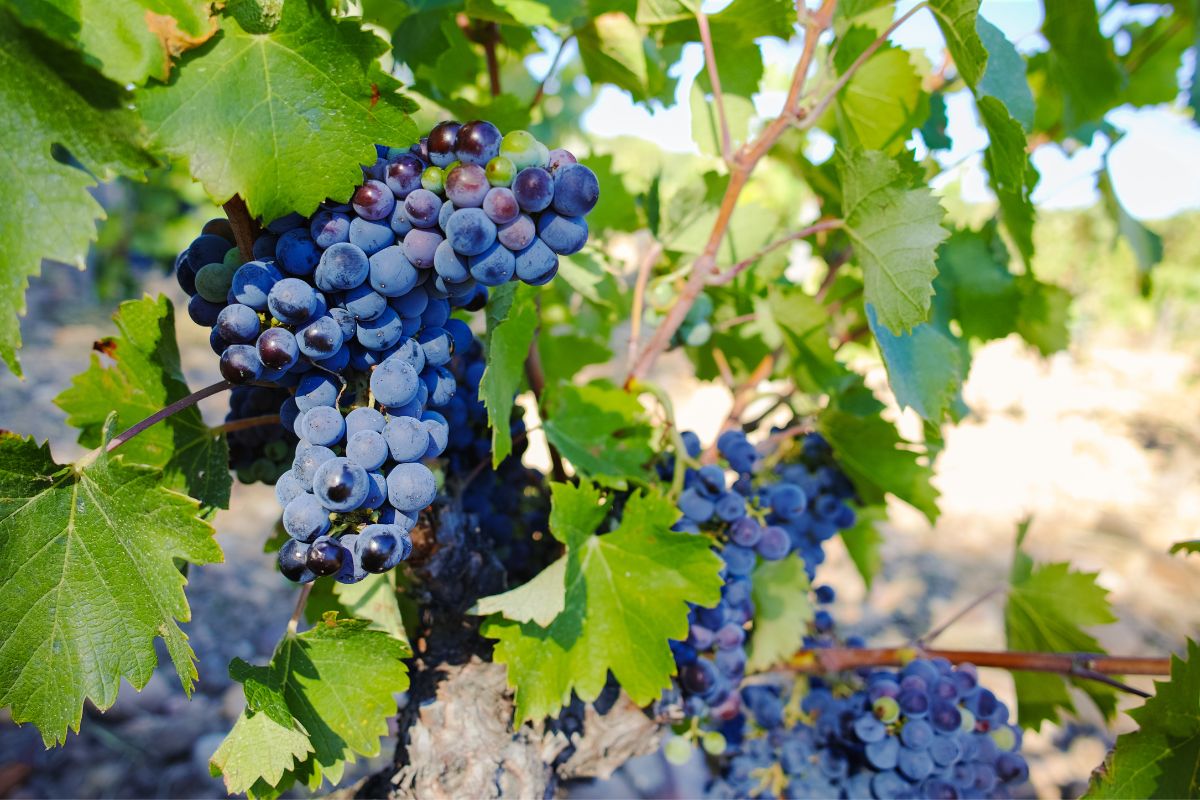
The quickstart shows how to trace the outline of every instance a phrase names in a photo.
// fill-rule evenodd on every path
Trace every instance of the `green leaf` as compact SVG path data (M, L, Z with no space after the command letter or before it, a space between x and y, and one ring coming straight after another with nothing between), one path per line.
M944 307L951 318L957 320L963 337L985 341L1006 337L1017 329L1021 291L996 248L1002 248L994 234L994 226L990 226L983 232L956 230L939 250L938 261L939 273L934 285L939 306Z
M878 503L888 492L922 512L933 523L938 515L937 500L938 492L931 484L932 468L922 463L910 444L901 439L893 425L876 415L861 416L831 405L818 417L818 429L830 443L839 462L866 503Z
M568 560L565 556L558 559L531 580L507 592L479 599L469 613L484 616L498 613L506 619L518 622L534 622L543 627L548 627L565 608L565 579Z
M927 188L912 188L897 162L880 152L852 152L841 155L839 170L843 193L843 211L847 224L846 230L854 243L856 257L864 272L866 301L875 307L881 323L890 331L899 334L924 321L929 311L933 280L937 273L934 263L937 247L950 234L940 225L945 212Z
M1181 552L1187 554L1200 553L1200 540L1185 540L1172 545L1169 552L1172 554L1180 553Z
M940 92L935 92L930 95L930 107L929 114L920 129L923 141L930 150L947 150L953 147L953 143L947 132L948 124L944 94Z
M720 559L712 552L707 539L669 530L680 515L672 501L657 493L634 493L625 505L620 525L611 533L595 535L611 508L595 485L583 481L579 486L552 484L551 533L566 546L565 609L546 628L533 622L518 623L494 616L486 620L480 632L495 640L494 660L507 665L509 684L516 689L516 718L522 721L556 715L574 692L585 703L595 699L604 688L609 670L636 704L648 704L668 688L676 667L667 640L687 638L689 603L712 607L720 600Z
M976 19L976 30L981 41L988 53L987 67L976 88L977 97L994 97L1003 104L1011 116L1020 123L1024 131L1031 130L1034 123L1035 105L1032 92L1027 79L1025 62L1013 45L998 28L981 16Z
M21 343L18 316L25 313L25 293L29 277L38 274L43 258L83 267L89 243L96 238L95 220L105 217L102 207L87 190L118 175L136 176L155 163L141 147L138 119L125 106L127 99L121 91L71 64L72 54L22 30L10 13L0 8L0 68L6 78L0 82L0 149L7 155L0 170L0 201L7 210L0 220L0 238L6 243L0 258L0 357L14 373L21 375L16 353ZM82 168L60 159L59 147L64 149ZM79 91L85 91L96 103L90 103Z
M746 671L755 672L766 670L786 660L800 650L814 613L809 594L809 582L802 559L793 555L779 561L761 561L754 570L752 586L755 612L754 626L750 639Z
M1035 564L1021 548L1023 537L1023 530L1015 551L1011 582L1005 613L1006 646L1011 650L1026 651L1104 653L1097 640L1081 628L1085 626L1109 624L1116 621L1105 590L1096 584L1097 573L1073 571L1067 563ZM1075 711L1068 689L1068 679L1057 674L1014 671L1013 675L1018 703L1018 720L1023 728L1039 729L1043 721L1058 722L1060 710ZM1085 691L1108 716L1115 714L1115 697L1111 688L1093 681L1071 680L1072 684Z
M1163 239L1130 214L1116 195L1107 167L1101 170L1098 177L1098 187L1105 206L1117 225L1117 237L1124 238L1134 255L1138 269L1142 293L1148 295L1150 288L1150 277L1152 269L1163 259Z
M1100 31L1098 13L1094 0L1055 0L1043 4L1045 15L1041 31L1050 44L1047 63L1048 77L1063 96L1063 121L1068 132L1083 124L1098 120L1117 100L1124 79L1113 55L1112 44Z
M654 455L650 441L652 430L645 417L645 411L635 396L617 387L601 382L594 382L585 386L563 385L554 388L551 398L546 404L543 428L548 441L570 462L581 475L609 487L626 489L629 481L640 482L644 480L645 466Z
M334 583L332 591L341 606L354 618L367 621L372 629L382 631L397 639L407 641L407 635L397 595L396 576L394 570L384 574L370 574L366 579L353 584Z
M684 20L692 19L698 7L698 4L681 0L637 0L636 21L642 25L659 25Z
M217 30L217 22L211 15L211 3L200 0L7 0L24 25L36 28L66 47L78 50L107 77L120 84L140 84L150 77L166 80L170 73L173 58L183 51L204 44Z
M581 59L589 77L594 82L610 83L631 93L635 100L646 100L653 92L650 86L651 75L646 52L647 37L630 16L620 11L611 11L596 16L577 32L577 40Z
M53 400L68 415L67 424L80 429L79 444L91 448L99 446L108 414L116 412L119 429L125 429L191 393L182 371L175 335L175 317L170 301L162 296L124 302L114 317L120 336L103 341L103 352L114 363L106 368L99 354L93 353L88 370L74 377L71 385ZM224 436L213 434L194 405L154 425L121 447L125 460L163 470L165 487L183 491L210 507L228 507L231 485L228 449Z
M936 19L956 68L968 85L975 86L981 79L988 61L988 53L976 32L977 16L981 0L931 0L929 7Z
M866 150L882 150L896 152L902 149L912 129L919 126L928 114L927 99L921 88L921 79L911 62L908 53L900 48L885 46L879 49L859 68L839 94L837 108L859 145ZM847 36L874 40L875 32L862 28L853 28Z
M1172 655L1170 681L1155 681L1155 694L1141 707L1128 712L1139 725L1138 730L1120 735L1105 765L1095 774L1086 798L1200 798L1200 659L1200 645L1189 639L1187 645L1186 660Z
M856 508L856 519L854 527L839 532L850 557L868 589L881 568L883 560L880 551L883 538L876 525L887 520L887 508L882 505L871 505Z
M1061 287L1027 278L1020 282L1021 296L1017 328L1022 337L1045 356L1064 349L1069 343L1069 312L1072 295Z
M949 336L927 322L915 327L908 333L896 336L878 325L874 306L866 304L868 322L881 351L891 387L901 408L911 407L925 419L935 424L940 423L960 392L966 371L956 345Z
M139 106L158 147L170 155L188 160L192 174L219 204L240 193L254 215L270 220L293 211L309 213L326 197L346 198L362 180L360 164L375 162L375 142L404 146L416 140L416 126L407 115L412 103L398 93L399 83L381 70L376 62L388 44L353 20L333 20L321 2L287 2L278 26L268 34L249 34L232 19L226 19L222 36L201 54L189 54L170 83L150 86L139 93Z
M989 145L985 153L985 165L989 173L990 185L997 195L1000 206L1001 218L1027 264L1031 261L1034 251L1033 234L1034 212L1031 196L1038 177L1028 155L1026 135L1019 122L1012 117L1002 103L994 97L981 97L977 102L979 113L989 136Z
M515 397L524 375L524 365L538 324L537 289L522 283L507 283L493 291L487 309L488 350L485 371L480 382L480 396L488 410L489 424L492 429L492 466L498 466L512 451L510 420Z
M186 582L175 561L204 564L223 560L211 526L198 517L199 505L192 499L163 487L158 472L99 452L94 461L65 466L55 463L48 448L11 434L0 435L0 635L0 705L10 706L14 722L34 722L47 746L65 741L68 726L78 733L85 698L104 710L114 703L122 677L139 690L148 682L157 662L153 639L162 637L186 692L190 692L197 677L194 655L178 623L191 619L183 588ZM110 439L114 423L110 419L104 440Z
M380 737L387 735L387 718L395 713L394 693L408 689L408 673L402 659L412 656L407 642L370 627L367 621L337 618L336 612L329 612L313 628L298 635L288 632L266 667L257 667L236 660L231 666L231 677L245 685L248 708L209 764L214 774L224 774L229 793L243 792L259 783L278 787L292 770L315 792L326 778L334 785L341 780L346 762L353 763L356 756L374 757L380 753ZM290 723L280 717L286 710ZM304 736L303 747L295 734Z

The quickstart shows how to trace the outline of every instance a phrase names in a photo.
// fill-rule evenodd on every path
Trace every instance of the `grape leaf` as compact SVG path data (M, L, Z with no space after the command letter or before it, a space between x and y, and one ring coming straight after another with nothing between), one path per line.
M98 353L93 353L88 370L74 377L71 385L53 400L68 415L67 424L80 429L79 443L86 447L98 447L107 416L115 411L120 429L127 428L190 393L181 366L175 335L175 317L170 301L163 296L124 302L114 316L120 335L103 343L103 352L115 363L107 368ZM225 437L212 433L194 405L159 422L121 447L125 460L163 470L165 487L184 491L206 506L227 508L232 482L228 467L228 449Z
M406 629L397 591L396 571L392 570L383 574L370 574L363 580L353 584L320 581L315 583L304 609L305 619L314 624L319 621L330 611L343 613L352 618L368 621L372 629L386 632L395 638L407 641Z
M988 55L986 70L976 86L977 95L994 97L1003 104L1011 116L1019 122L1025 131L1031 130L1034 122L1035 106L1033 95L1028 82L1025 63L1013 44L1007 39L1001 30L981 16L976 19L976 31Z
M1120 736L1104 765L1095 775L1086 798L1200 798L1200 693L1200 645L1189 639L1187 643L1186 660L1172 655L1170 681L1155 681L1155 694L1141 707L1128 712L1138 724L1140 729Z
M25 292L29 277L38 274L43 258L83 267L89 243L96 238L95 220L105 217L102 207L86 190L117 175L136 176L155 163L141 147L138 119L125 106L125 93L71 62L75 55L23 30L9 11L0 8L0 69L6 78L0 84L0 149L7 155L0 170L0 202L8 210L0 219L0 237L6 244L0 257L0 357L14 373L21 375L16 353L20 346L19 315L25 314ZM83 88L96 104L84 99L77 87Z
M142 84L149 76L165 81L170 74L172 59L184 51L201 45L217 32L217 22L211 13L211 3L201 0L7 0L24 24L38 29L65 47L80 50L107 77L120 84Z
M946 41L947 47L959 73L969 85L975 86L983 74L988 61L988 54L976 32L976 26L980 0L931 0L929 7L934 15Z
M1006 646L1011 650L1057 652L1104 653L1097 640L1080 627L1116 622L1105 590L1094 582L1098 574L1072 570L1067 563L1036 564L1022 549L1026 527L1022 526L1015 549L1010 588L1005 611ZM1074 712L1074 705L1068 691L1068 679L1057 674L1014 671L1019 723L1024 728L1039 729L1043 721L1058 722L1060 710ZM1086 692L1108 717L1116 712L1114 690L1098 682L1072 679L1070 682Z
M1169 551L1171 554L1182 553L1188 554L1195 553L1200 553L1200 540L1185 540L1172 545Z
M654 454L650 439L652 431L645 419L645 410L633 395L607 383L597 381L584 386L562 385L555 387L544 408L545 414L543 428L549 442L583 475L604 485L620 489L626 488L629 481L640 482L644 477L644 467Z
M994 97L982 97L977 99L977 108L989 137L989 144L985 154L985 165L989 174L989 182L999 201L1001 217L1027 265L1032 258L1034 250L1033 236L1034 212L1031 197L1038 175L1029 158L1025 133L1019 122L1012 117L1002 103Z
M809 582L802 559L794 555L778 561L761 561L753 572L752 589L755 611L754 626L750 639L747 666L749 672L763 671L785 661L801 649L808 624L813 618L813 610L809 595Z
M935 424L940 423L960 392L966 371L956 345L949 336L928 322L917 325L910 332L897 336L878 325L875 309L868 303L866 307L869 326L879 346L886 368L890 385L901 408L911 407L925 419Z
M483 616L498 614L509 620L520 622L534 622L543 627L548 627L565 608L565 581L567 560L565 556L558 559L532 579L508 592L481 598L469 613Z
M880 549L883 539L882 535L877 528L877 524L887 520L887 510L885 505L871 505L856 508L856 521L853 527L841 531L840 535L851 559L864 581L865 586L869 589L882 564Z
M636 703L648 704L668 688L676 667L667 640L687 637L689 603L711 606L720 601L720 562L705 538L670 531L680 513L671 501L654 492L635 493L625 505L620 525L611 533L595 535L611 509L596 485L583 481L579 486L552 483L551 533L566 546L565 609L547 626L489 616L480 632L495 640L494 660L507 665L509 683L516 690L516 715L521 721L556 715L574 691L585 703L595 699L604 687L609 670Z
M375 162L375 142L404 146L416 140L416 126L407 115L412 103L397 92L400 83L379 69L376 59L387 50L387 43L352 20L333 20L321 2L287 2L277 28L266 34L249 34L233 19L226 19L222 35L212 47L185 56L180 70L168 84L152 84L139 92L138 104L157 146L172 156L187 159L193 175L217 203L240 193L253 214L270 220L293 211L308 213L327 197L347 197L362 180L360 164Z
M183 588L187 581L176 565L176 559L199 565L223 560L211 526L197 516L200 507L194 500L162 486L160 473L102 452L66 467L55 463L47 446L7 433L0 436L0 630L0 705L11 707L14 722L34 722L47 746L65 741L68 726L78 733L85 698L104 710L114 703L122 677L141 690L157 665L153 638L162 637L186 692L190 692L196 678L195 657L178 623L191 619ZM103 441L111 439L115 421L110 417Z
M1055 285L1042 283L1025 274L1019 284L1021 291L1017 329L1023 338L1038 349L1042 355L1048 355L1063 349L1069 344L1069 309L1072 297L1067 290Z
M1115 192L1108 169L1106 153L1104 168L1099 171L1097 184L1105 207L1116 223L1115 247L1117 237L1123 237L1133 253L1136 261L1143 295L1149 295L1151 270L1163 259L1163 241L1160 236L1131 215L1120 201Z
M855 245L855 255L864 272L866 301L875 307L880 322L890 331L899 334L924 321L929 311L933 280L937 273L934 263L937 247L950 234L940 225L945 212L927 188L912 188L898 163L882 153L857 151L842 154L839 166L847 231Z
M488 411L489 424L492 430L492 466L498 466L512 451L510 419L515 397L524 375L523 369L538 324L537 289L522 283L509 283L497 288L492 292L486 312L488 337L486 367L480 383L480 396Z
M577 33L580 57L590 79L594 82L610 83L631 93L635 100L645 100L655 93L651 86L653 69L647 58L646 48L648 41L642 31L628 14L619 11L610 11L593 17Z
M952 148L953 143L947 132L948 126L948 121L944 96L943 92L935 92L930 95L930 106L929 113L920 129L923 141L930 150L948 150Z
M862 416L832 405L818 417L818 429L830 443L839 462L853 483L861 499L868 504L880 502L886 493L892 494L922 512L933 523L939 512L936 504L938 493L931 483L932 468L921 462L910 444L902 439L892 424L874 414Z
M958 320L963 337L987 341L1005 337L1016 329L1021 297L1020 289L1001 257L1004 251L996 252L996 247L1002 247L994 232L994 226L988 226L984 231L958 230L940 247L938 259L939 274L934 283L937 298L951 318Z
M1097 120L1116 102L1123 82L1123 75L1113 56L1112 43L1101 33L1097 9L1093 0L1057 0L1044 4L1045 15L1041 31L1050 45L1047 63L1048 79L1062 94L1062 111L1065 128L1070 131L1085 123Z
M885 46L875 52L855 73L839 94L837 108L841 118L849 125L851 135L865 150L883 150L894 152L902 149L910 131L921 123L928 114L928 99L922 90L920 77L913 67L907 52L900 48ZM869 43L876 39L875 31L856 26L847 34L848 52L855 50L855 39Z
M278 787L293 771L315 792L326 778L336 786L347 762L354 763L356 755L372 757L380 752L379 738L387 734L387 718L395 713L394 693L406 690L410 682L403 659L412 655L407 642L370 627L366 620L338 619L336 612L329 612L311 629L299 634L287 633L267 666L253 666L236 659L231 665L230 676L245 686L248 707L209 765L214 776L223 773L230 793L245 791L257 783ZM250 735L265 731L265 741ZM259 716L271 720L253 723ZM304 748L295 734L304 736Z

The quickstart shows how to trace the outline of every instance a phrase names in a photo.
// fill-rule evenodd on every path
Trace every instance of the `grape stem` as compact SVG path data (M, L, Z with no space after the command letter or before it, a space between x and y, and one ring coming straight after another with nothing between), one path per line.
M733 160L732 142L728 120L725 109L718 69L716 62L711 32L707 15L697 6L696 19L703 48L706 69L714 99L716 113L718 118L721 140L721 156L726 165L731 165Z
M640 261L634 287L630 320L630 337L628 345L628 362L631 368L635 362L641 333L641 324L644 311L645 293L650 275L663 251L663 245L657 241L653 241L643 255Z
M576 33L573 29L570 33L561 40L559 46L545 75L539 84L529 106L531 112L540 103L544 96L546 84L555 73L566 48L570 41L575 38Z
M705 464L715 463L717 456L716 442L722 432L740 426L741 419L750 404L755 399L757 386L770 376L778 359L778 351L765 355L744 383L733 388L733 403L715 438L701 456L701 462Z
M923 647L937 638L949 628L983 603L999 594L1007 591L1007 586L996 586L976 598L938 625L913 641L914 646Z
M739 274L762 259L767 255L783 246L819 233L844 227L845 223L840 219L829 219L820 221L784 237L768 245L754 255L735 264L727 270L719 274L713 275L709 282L713 286L725 285L730 282Z
M110 453L119 447L155 424L196 404L206 398L232 388L232 384L225 380L221 380L188 395L170 404L132 426L111 439L107 444L93 450L77 462L80 467L93 463L102 451Z
M287 631L289 635L296 635L300 620L302 616L313 587L313 582L309 582L302 587L298 596L296 605L287 625Z
M791 671L807 674L822 674L852 670L864 667L899 667L916 658L944 658L955 664L968 662L980 667L992 667L1015 671L1048 672L1097 681L1142 697L1150 697L1146 692L1118 681L1111 675L1170 675L1170 658L1118 656L1082 653L1054 653L1007 651L978 651L931 649L910 646L891 648L820 648L800 651L787 662Z
M274 424L280 424L281 419L279 414L268 414L230 421L210 428L210 432L215 435L226 434L260 426L266 426Z
M811 106L802 107L805 83L816 53L819 37L831 26L837 0L824 0L819 8L805 16L803 49L792 77L791 85L780 115L769 122L757 138L739 147L730 164L728 182L705 248L693 263L687 283L650 340L633 363L625 383L627 389L647 374L660 354L665 351L698 296L710 280L716 265L716 258L729 227L737 203L755 167L767 154L784 133L793 127L803 129L814 125L845 85L898 27L927 5L927 1L920 2L890 25L834 82L823 89L818 99Z
M239 195L235 194L223 204L223 208L233 230L237 246L244 261L253 261L253 244L262 229L251 215L245 202Z
M541 314L541 300L540 295L534 299L539 319L538 326L534 333L525 363L526 376L538 406L539 415L544 419L542 407L542 399L545 387L545 381L538 343L541 326L540 320ZM552 473L555 480L561 482L567 481L567 475L561 455L547 437L547 446L552 464Z

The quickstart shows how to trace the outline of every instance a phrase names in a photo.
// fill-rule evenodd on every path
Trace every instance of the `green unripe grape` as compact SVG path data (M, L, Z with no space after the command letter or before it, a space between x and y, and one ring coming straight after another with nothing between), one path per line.
M237 265L229 265L215 262L204 266L197 273L195 280L197 292L203 299L213 303L221 304L225 303L232 284L233 273L237 270Z
M265 457L273 462L278 463L287 457L288 451L288 445L282 440L277 439L267 444L264 448L263 452Z
M665 742L663 749L664 755L668 762L677 765L684 765L690 760L692 751L692 744L686 739L679 736L673 736Z
M689 346L698 347L707 343L711 337L713 330L711 325L707 321L703 321L690 326L684 335L684 342Z
M672 286L666 282L661 282L651 286L649 294L651 305L658 309L662 309L668 306L674 298L676 293Z
M512 160L502 155L491 159L486 166L485 170L490 186L510 186L517 170Z
M424 189L440 195L444 193L446 171L436 166L429 166L421 173L421 184Z
M725 750L727 745L726 738L718 731L708 731L703 736L701 742L703 749L709 754L715 756L721 755Z
M462 162L458 160L454 160L445 167L444 170L445 174L448 176L456 167L461 166Z
M873 702L873 712L877 719L886 724L890 724L895 722L899 719L900 709L898 703L894 698L887 696L881 696Z
M711 298L707 294L701 293L697 297L692 306L687 313L686 318L689 322L696 323L706 321L711 315L713 311L713 303Z
M236 473L236 477L239 483L246 484L253 484L256 480L252 467L245 467L237 469Z
M228 250L224 256L223 263L228 266L241 266L244 262L242 259L240 251L237 247L235 247Z
M1014 750L1017 744L1016 737L1013 731L1010 727L1005 726L994 729L990 732L990 736L1000 750L1005 751L1010 751Z
M254 480L261 482L268 482L273 476L276 470L275 464L270 460L266 458L258 458L250 466L249 471Z
M509 158L517 171L528 167L543 166L548 163L549 153L548 149L543 145L530 133L524 130L516 130L510 132L503 137L500 148L500 155Z
M975 730L977 720L974 714L968 709L964 707L960 707L960 711L962 719L961 727L960 729L964 732L971 732Z

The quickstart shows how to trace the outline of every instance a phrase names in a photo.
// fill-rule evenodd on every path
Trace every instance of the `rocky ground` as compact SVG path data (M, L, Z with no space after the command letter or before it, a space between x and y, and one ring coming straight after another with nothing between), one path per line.
M840 589L836 612L847 627L881 643L901 643L921 634L977 596L1005 582L1017 522L1032 516L1028 547L1040 560L1069 560L1079 568L1100 571L1100 583L1109 589L1122 622L1096 632L1114 653L1162 654L1176 649L1200 627L1200 605L1190 601L1200 578L1200 559L1166 555L1170 543L1200 534L1200 397L1197 359L1163 345L1095 334L1065 353L1044 361L1014 341L997 342L979 351L965 397L974 414L948 433L937 476L944 512L935 527L904 505L895 504L885 530L883 573L869 594L836 544L822 578ZM80 731L63 747L46 751L32 726L18 727L0 716L0 797L223 797L221 782L208 776L207 760L242 707L240 688L228 679L225 667L233 656L263 663L284 628L296 593L273 569L261 546L278 513L269 488L235 487L234 512L221 513L215 521L226 564L192 569L188 593L195 621L184 626L200 659L201 681L189 702L169 666L161 668L141 694L124 687L115 706L103 715L88 708ZM25 381L0 370L0 427L48 439L60 460L80 452L52 400L87 363L93 339L113 332L106 310L77 299L88 295L80 275L52 266L30 294L31 309L23 327ZM1063 749L1064 732L1048 727L1027 739L1036 791L1043 798L1077 794L1106 749L1103 736L1077 736ZM691 779L649 756L607 783L573 789L580 797L693 796L698 788ZM946 647L1002 648L1002 599L974 610L938 640ZM681 419L704 434L716 428L727 401L721 390L709 388L687 397L694 388L681 380L676 388ZM204 385L217 373L205 336L184 317L179 327L185 369L193 386ZM394 743L384 741L381 759L348 772L348 782L388 762ZM986 679L1002 695L1012 693L1008 676L996 671ZM212 398L203 408L212 422L221 419L221 398ZM179 299L172 283L157 280L148 287Z

